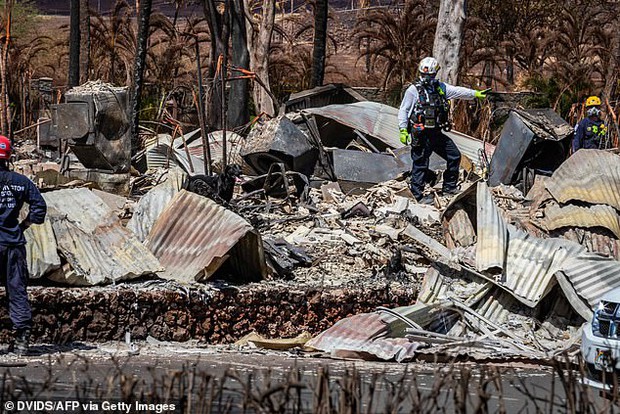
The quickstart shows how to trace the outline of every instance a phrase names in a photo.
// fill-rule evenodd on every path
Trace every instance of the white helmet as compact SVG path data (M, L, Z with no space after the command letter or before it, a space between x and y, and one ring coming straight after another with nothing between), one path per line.
M440 68L438 62L435 58L431 57L425 57L420 63L418 69L421 75L426 75L435 76Z

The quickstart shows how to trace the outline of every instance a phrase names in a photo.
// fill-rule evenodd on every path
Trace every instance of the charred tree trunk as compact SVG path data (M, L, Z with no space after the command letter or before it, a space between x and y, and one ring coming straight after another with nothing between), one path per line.
M90 13L89 0L80 0L79 10L80 8L80 41L79 62L80 84L86 83L89 79L90 65Z
M247 25L248 31L248 39L250 42L250 70L255 73L258 78L262 80L266 88L270 88L269 73L269 52L271 45L275 19L276 7L275 0L264 0L262 7L262 18L258 26L253 22ZM274 116L276 103L272 99L265 89L255 82L253 88L253 96L256 113L259 114L263 112L270 116ZM246 15L250 16L249 10L247 10Z
M9 49L11 42L12 18L12 11L14 3L14 0L7 0L4 5L4 25L5 32L0 59L0 75L1 79L0 98L0 126L2 134L10 138L11 138L11 126L10 122L11 116L9 97L8 70Z
M70 88L79 85L80 77L80 0L70 0L70 27L69 50L69 64L68 85Z
M465 6L466 0L441 0L433 48L433 55L438 61L441 68L440 77L448 83L457 84L459 73L459 59L466 13Z
M611 102L613 97L618 93L617 86L620 80L618 70L620 67L620 31L616 31L614 37L613 46L610 55L610 60L605 78L605 84L603 92L604 98Z
M139 118L139 113L146 60L148 44L150 22L150 18L152 6L152 0L141 0L139 9L138 18L137 48L134 65L134 79L133 92L131 96L131 128L132 156L138 150L139 146L138 134Z
M230 11L232 50L232 65L249 70L250 64L250 58L248 48L248 43L244 10L244 0L230 0ZM228 110L227 114L228 120L227 124L229 129L249 123L249 112L248 108L249 96L249 79L231 81Z
M209 78L212 79L211 86L208 90L207 97L207 107L206 121L209 129L221 129L223 126L223 120L221 115L222 103L221 83L215 78L219 56L227 56L227 49L230 36L230 27L229 16L230 0L224 0L224 8L223 13L219 13L217 8L218 2L215 0L203 0L203 6L211 37L211 47L209 59Z
M325 72L325 67L327 48L327 34L328 12L328 0L316 0L314 8L314 40L313 49L312 72L311 87L315 87L323 84Z

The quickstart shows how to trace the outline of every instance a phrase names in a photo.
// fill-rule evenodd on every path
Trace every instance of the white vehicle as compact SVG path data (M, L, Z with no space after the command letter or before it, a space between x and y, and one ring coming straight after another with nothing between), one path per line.
M601 300L595 310L592 321L587 323L583 329L581 350L586 367L586 373L585 384L605 391L611 391L614 384L620 385L620 288L611 291L602 296Z

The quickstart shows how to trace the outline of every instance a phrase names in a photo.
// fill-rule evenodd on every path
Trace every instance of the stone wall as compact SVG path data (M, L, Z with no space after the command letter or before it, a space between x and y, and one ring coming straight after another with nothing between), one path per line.
M371 290L342 288L329 290L309 289L293 289L289 286L257 286L216 290L132 288L128 285L115 288L80 288L34 287L29 289L34 317L33 339L38 342L61 343L76 341L90 341L123 340L126 330L130 331L133 339L144 339L149 335L159 340L184 341L194 339L215 344L232 342L253 331L268 337L293 337L304 331L317 334L342 318L363 312L373 311L378 306L388 306L392 307L411 304L415 301L415 291L400 287L396 289ZM5 344L10 334L10 322L6 308L6 296L0 288L0 318L3 322L0 338Z

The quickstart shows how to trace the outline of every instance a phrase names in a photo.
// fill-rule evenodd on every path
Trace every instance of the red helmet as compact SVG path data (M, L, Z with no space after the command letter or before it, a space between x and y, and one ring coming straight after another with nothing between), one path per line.
M11 153L11 143L9 139L7 137L0 135L0 160L2 159L6 160L10 159Z

